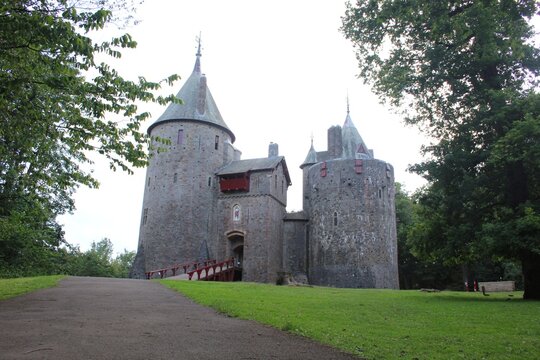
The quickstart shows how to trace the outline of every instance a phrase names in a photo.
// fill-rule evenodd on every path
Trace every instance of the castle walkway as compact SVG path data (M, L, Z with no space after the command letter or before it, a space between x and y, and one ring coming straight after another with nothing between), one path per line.
M300 337L249 321L226 317L212 310L196 304L183 296L153 281L125 279L69 277L60 282L57 287L43 290L6 300L0 302L0 358L7 359L229 359L357 359L352 356Z

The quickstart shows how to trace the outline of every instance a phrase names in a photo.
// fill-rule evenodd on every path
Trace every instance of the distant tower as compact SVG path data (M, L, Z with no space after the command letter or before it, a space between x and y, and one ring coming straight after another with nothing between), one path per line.
M301 166L304 177L304 211L309 221L308 277L310 284L341 287L382 288L398 288L397 245L394 194L394 177L392 165L374 158L372 151L368 149L353 123L347 105L347 114L343 127L333 126L328 131L328 151L316 152L312 145L304 162Z
M147 171L139 238L138 250L132 272L132 277L142 277L145 271L160 269L178 262L191 261L211 257L218 238L216 222L215 223L218 192L216 170L239 156L232 147L235 137L222 118L208 87L206 77L201 71L200 61L201 55L200 39L193 71L177 95L184 104L170 104L163 114L149 127L148 134L153 138L167 139L171 143L166 145L152 141L151 157Z

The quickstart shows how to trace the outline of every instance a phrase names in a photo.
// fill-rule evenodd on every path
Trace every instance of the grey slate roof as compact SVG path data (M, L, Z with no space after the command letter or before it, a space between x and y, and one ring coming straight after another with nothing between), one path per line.
M354 159L360 157L364 157L371 158L371 156L366 145L352 121L352 120L348 112L342 130L343 158Z
M276 156L278 157L264 158L250 159L234 161L225 166L216 173L217 176L245 173L258 171L271 170L275 169L279 164L283 162L285 176L289 184L291 183L290 178L286 164L284 156Z
M317 153L314 148L313 143L313 139L311 142L311 146L307 155L304 161L300 166L300 167L302 170L305 166L310 165L317 163Z
M198 51L196 58L195 66L191 75L186 81L176 96L182 100L183 104L170 104L165 111L148 129L148 134L158 124L171 121L199 121L212 124L219 127L228 132L231 137L231 142L234 143L235 137L224 121L220 113L207 84L206 76L201 73L200 60L201 55Z

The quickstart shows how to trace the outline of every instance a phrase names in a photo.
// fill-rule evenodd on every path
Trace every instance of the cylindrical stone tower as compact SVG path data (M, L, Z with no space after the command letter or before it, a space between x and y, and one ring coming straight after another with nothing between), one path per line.
M305 197L309 203L309 262L308 277L311 284L327 286L361 288L399 288L398 277L396 225L394 198L395 194L393 169L390 164L373 158L372 152L368 150L348 114L341 133L341 139L335 137L336 129L332 127L333 140L326 155L326 162L322 159L308 168L305 181ZM339 156L336 150L331 151L331 147L340 142L344 148ZM324 151L320 156L324 158Z
M182 99L183 104L171 104L162 115L149 127L148 132L151 137L168 140L166 144L153 140L149 165L147 171L139 238L138 250L131 276L142 277L145 271L155 270L178 263L207 259L213 255L218 237L215 220L218 191L216 170L235 158L234 149L231 145L235 139L234 135L223 120L207 86L205 75L201 73L200 62L200 45L194 69L176 97Z

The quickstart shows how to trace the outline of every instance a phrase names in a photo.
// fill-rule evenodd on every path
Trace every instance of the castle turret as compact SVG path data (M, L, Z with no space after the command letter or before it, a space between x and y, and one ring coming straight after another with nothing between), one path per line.
M398 288L397 246L394 197L394 178L392 166L383 161L374 159L354 125L347 110L346 120L342 129L338 126L329 129L327 153L314 153L321 156L316 163L304 168L304 198L307 199L309 212L309 282L316 285L344 287L383 288ZM336 146L340 138L342 150L339 155ZM310 149L309 157L313 159ZM341 130L338 135L336 128Z
M201 55L199 43L194 69L176 96L182 100L181 104L170 104L163 114L149 127L148 134L154 139L166 139L168 144L153 140L147 172L140 229L138 250L132 273L133 277L142 277L145 271L154 270L178 263L197 260L201 258L212 256L215 251L217 238L217 227L215 221L218 192L215 170L240 157L239 153L232 145L236 138L224 121L208 87L206 77L201 71Z
M306 157L304 161L300 167L302 169L303 177L303 192L302 196L303 202L303 210L307 216L309 213L309 203L310 205L309 196L310 192L308 191L310 186L308 181L308 177L309 167L317 162L317 153L314 148L313 139L311 141L311 146Z

